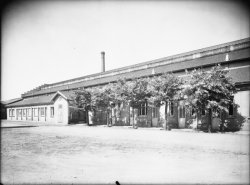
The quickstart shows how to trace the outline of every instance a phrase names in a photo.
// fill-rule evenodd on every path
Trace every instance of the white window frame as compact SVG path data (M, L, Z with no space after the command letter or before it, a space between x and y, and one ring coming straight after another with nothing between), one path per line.
M41 117L45 117L45 108L43 107L41 107L40 110Z
M22 109L22 116L25 117L26 117L26 109Z
M34 108L33 111L34 109L34 117L38 117L38 108Z
M32 108L28 108L27 111L27 116L30 117L32 116Z

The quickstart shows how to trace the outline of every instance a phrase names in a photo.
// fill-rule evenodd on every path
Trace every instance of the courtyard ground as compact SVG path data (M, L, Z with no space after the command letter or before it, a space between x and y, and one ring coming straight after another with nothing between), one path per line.
M142 128L134 129L127 127L117 127L95 126L89 127L84 125L62 126L49 126L25 127L25 123L20 124L5 121L4 125L1 129L1 182L4 184L18 184L22 183L37 184L89 184L93 183L104 184L108 183L114 185L116 180L121 184L143 184L147 183L151 184L160 183L174 184L204 183L209 184L213 183L220 184L224 183L229 184L249 184L249 132L239 133L214 133L192 132L185 130L178 130L166 131L158 129Z

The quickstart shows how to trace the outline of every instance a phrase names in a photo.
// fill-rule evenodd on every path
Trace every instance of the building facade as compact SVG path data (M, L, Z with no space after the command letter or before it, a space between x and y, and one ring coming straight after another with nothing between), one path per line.
M59 90L58 92L51 94L43 96L34 97L26 98L14 103L8 104L7 112L7 116L8 120L19 121L25 121L55 123L65 125L76 122L85 120L85 114L84 110L76 107L72 106L73 100L71 99L72 93L67 92L61 93Z
M113 70L108 71L51 84L45 84L23 94L21 100L7 105L7 120L23 120L49 122L67 124L79 121L88 121L89 119L85 112L74 105L73 101L68 95L73 93L76 90L83 87L88 88L96 86L101 86L115 81L119 78L123 77L127 79L150 77L168 72L171 72L181 78L187 78L187 71L199 68L207 70L219 63L224 68L229 69L229 74L235 83L238 90L233 100L239 105L237 110L233 107L229 108L227 115L222 115L222 119L226 119L232 124L237 120L239 115L246 119L250 118L250 64L250 39L248 38L205 48L180 54L138 64ZM159 127L164 124L165 108L157 106L152 102L146 102L136 109L130 107L128 101L114 106L111 111L101 109L94 112L92 123L97 124L128 125L136 124L141 127ZM190 120L193 120L194 115L193 111L186 108L184 100L183 101L171 102L167 108L169 113L167 117L173 128L187 128L192 124ZM202 112L199 116L204 123L209 120L206 112Z

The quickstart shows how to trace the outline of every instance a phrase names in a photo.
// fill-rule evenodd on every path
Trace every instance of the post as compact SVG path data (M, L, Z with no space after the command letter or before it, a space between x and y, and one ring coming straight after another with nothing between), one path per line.
M138 120L138 109L134 109L134 117L133 124L133 128L137 129L138 127L138 122L137 124Z
M166 128L164 129L169 130L170 130L169 121L168 119L169 115L169 104L170 106L169 100L167 100L165 106L165 112L166 110L165 114L166 126Z
M45 113L44 111L45 117L45 123L46 121L47 111L47 107L43 108L45 109Z
M210 107L209 109L209 111L208 118L209 116L208 121L208 133L211 133L212 129L212 111Z
M88 125L93 125L92 116L93 118L93 112L89 110L88 111Z
M160 114L160 120L162 123L163 128L165 129L166 127L166 118L165 114L166 104L164 101L163 103L160 107L160 112L159 110Z
M38 122L39 120L39 116L40 108L38 108Z
M31 119L33 122L33 108L31 108Z
M103 50L101 53L102 61L101 72L105 72L105 52Z

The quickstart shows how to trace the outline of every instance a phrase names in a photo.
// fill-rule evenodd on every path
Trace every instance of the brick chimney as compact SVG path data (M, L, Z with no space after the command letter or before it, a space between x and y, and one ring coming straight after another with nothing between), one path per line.
M102 61L101 72L105 72L105 52L103 51L102 50L101 55Z

